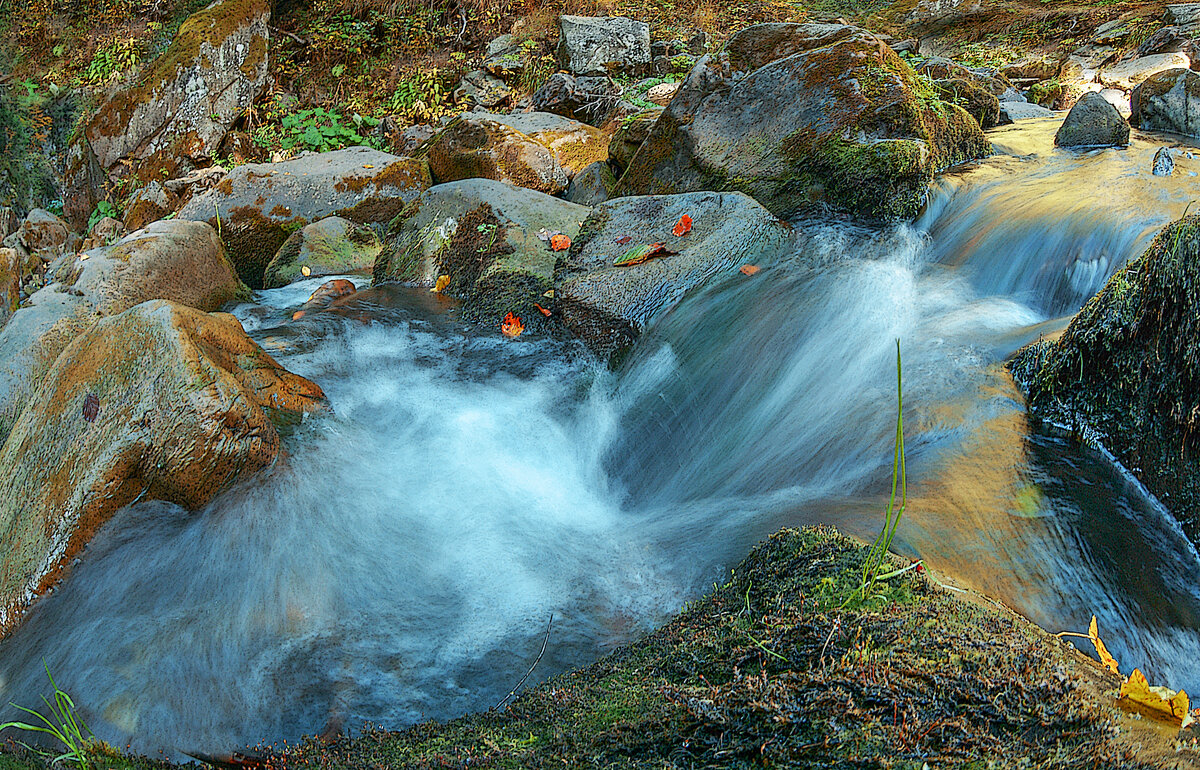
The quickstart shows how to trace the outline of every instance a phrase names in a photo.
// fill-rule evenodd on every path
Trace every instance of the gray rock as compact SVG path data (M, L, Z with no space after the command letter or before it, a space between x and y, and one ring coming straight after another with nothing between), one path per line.
M456 102L469 106L487 109L494 109L510 101L513 93L512 89L501 79L490 73L482 70L478 70L467 74L461 80L453 95Z
M925 101L919 95L922 81L878 38L859 27L823 25L761 25L741 31L728 42L729 69L708 57L696 65L626 169L614 194L619 196L736 189L746 192L779 216L824 206L876 219L900 219L915 215L922 205L934 171L988 154L991 149L976 120L960 107L937 100ZM795 52L743 75L738 75L769 56L764 51Z
M1178 27L1183 33L1190 35L1200 32L1200 3L1186 3L1184 4L1171 4L1166 6L1163 16L1163 20L1166 25Z
M1075 147L1128 146L1130 130L1128 123L1120 114L1117 109L1098 93L1092 92L1083 95L1071 109L1055 137L1055 144L1064 147Z
M510 82L524 71L525 65L522 46L512 34L506 34L493 39L487 46L482 65L482 69L506 82Z
M608 77L576 77L563 73L555 73L532 96L531 105L535 111L554 113L593 125L600 125L611 112L619 99L619 90Z
M1185 34L1177 27L1168 26L1158 29L1145 40L1138 48L1135 54L1139 57L1162 53L1180 52L1185 54L1193 61L1197 59L1195 41Z
M1099 26L1094 33L1092 39L1093 42L1101 45L1114 43L1127 37L1131 31L1127 23L1121 20L1112 20Z
M1102 97L1115 107L1124 118L1128 119L1131 113L1128 92L1122 90L1105 88L1098 92Z
M1028 55L1019 60L1000 67L1000 72L1008 78L1013 79L1028 79L1037 81L1053 79L1058 75L1061 62L1055 58L1037 55Z
M1021 120L1054 116L1054 112L1049 109L1023 101L1000 101L1000 124L1010 123Z
M693 56L701 56L708 52L710 42L710 38L706 32L700 31L690 37L687 41L687 52Z
M54 214L44 209L37 208L32 210L19 227L16 234L21 245L30 253L50 251L56 254L67 244L70 229L66 222Z
M640 112L623 120L620 126L611 139L608 152L609 161L618 174L623 172L647 138L652 128L664 110L654 109Z
M1130 123L1144 130L1157 130L1193 136L1200 136L1200 75L1189 69L1176 69L1154 74L1132 91Z
M266 268L263 283L265 289L276 288L304 279L371 271L382 247L378 235L368 226L355 223L343 218L334 216L319 220L292 234Z
M606 161L596 161L575 175L567 189L565 197L568 201L580 205L591 207L595 206L607 200L615 187L617 179L611 166Z
M151 181L136 191L126 206L124 218L124 224L127 230L136 230L164 217L173 211L177 204L177 198L171 193L158 181Z
M1099 82L1110 87L1130 90L1151 76L1161 72L1190 66L1190 61L1185 54L1176 52L1149 55L1122 62L1103 68L1098 75Z
M742 264L768 262L790 251L792 240L791 229L748 196L734 192L700 192L676 195L633 197L610 200L597 206L585 222L573 249L555 271L555 290L564 323L578 336L601 355L612 355L627 347L661 314L677 303L687 292L717 276L735 273ZM680 253L652 259L631 267L616 267L613 263L632 247L659 242ZM680 239L671 231L685 213L693 219L692 231Z
M1156 152L1153 158L1152 174L1156 176L1170 176L1173 172L1175 163L1171 149L1167 147L1161 147Z
M433 285L439 275L449 275L451 280L445 292L463 298L465 317L497 323L510 311L530 324L541 324L543 316L533 304L550 304L542 296L550 287L557 255L551 248L547 237L562 232L574 241L590 209L534 191L487 179L472 179L433 186L406 210L405 217L392 225L373 271L375 283L402 281Z
M622 73L632 74L644 71L651 61L649 24L624 17L587 17L564 15L559 18L560 38L558 56L563 67L573 75L600 75Z
M102 169L112 170L123 160L143 160L162 150L194 159L206 158L217 150L230 127L263 92L268 82L268 50L270 3L265 0L219 0L185 20L172 44L139 77L135 84L104 101L84 129L87 145Z
M279 163L248 164L234 168L220 185L192 198L178 213L178 219L208 222L218 230L243 281L253 288L261 287L265 268L291 232L311 222L336 214L359 224L386 224L431 184L429 170L424 160L403 158L366 147L355 147L326 153L315 153Z

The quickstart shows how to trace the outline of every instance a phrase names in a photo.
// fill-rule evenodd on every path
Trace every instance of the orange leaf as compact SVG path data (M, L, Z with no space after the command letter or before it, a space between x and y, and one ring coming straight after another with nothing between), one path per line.
M524 326L519 317L515 316L509 311L501 324L501 331L506 337L515 338L524 332Z
M760 267L750 264L745 264L739 268L741 273L747 276L752 276L760 271Z
M300 310L295 312L292 316L293 321L300 319L306 315L306 311Z
M534 307L538 309L544 316L549 317L552 315L552 311L541 306L540 304L534 303Z
M1189 702L1187 694L1182 690L1175 692L1162 687L1151 687L1140 670L1135 669L1121 687L1117 704L1125 709L1184 727L1188 726L1193 720L1189 712Z
M563 234L557 234L552 237L550 242L552 250L557 251L561 251L569 249L571 245L571 241L569 237Z
M305 277L311 276L311 268L306 265L301 267L301 274Z
M1107 669L1114 673L1119 674L1117 662L1109 652L1103 642L1099 637L1096 617L1093 614L1089 628L1088 636L1095 648L1098 656Z
M690 216L684 213L676 224L673 229L673 235L677 237L681 237L691 231L692 227L692 220Z
M440 293L444 291L448 286L451 280L450 274L443 274L438 277L434 286L431 290L431 292Z

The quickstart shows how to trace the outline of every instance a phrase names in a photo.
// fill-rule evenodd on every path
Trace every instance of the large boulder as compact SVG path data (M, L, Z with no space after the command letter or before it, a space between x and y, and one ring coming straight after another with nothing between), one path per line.
M378 235L368 226L354 223L341 217L328 217L311 224L292 234L266 268L263 288L277 288L302 279L371 271L382 247Z
M559 38L558 59L565 70L576 75L600 75L641 72L649 67L651 59L650 29L647 23L623 17L587 17L564 15L559 18Z
M1141 83L1132 93L1130 122L1141 129L1164 131L1193 136L1200 136L1200 74L1189 69L1179 68L1153 75Z
M608 200L616 183L616 177L610 164L603 161L593 163L574 176L564 196L566 200L581 205L591 207Z
M151 299L165 299L207 311L217 310L231 301L248 297L213 228L203 223L174 220L158 221L121 239L113 245L66 257L54 270L56 281L31 295L28 306L18 310L0 330L0 441L6 434L47 369L66 346L100 317L116 314Z
M941 100L961 107L977 120L981 128L986 129L998 125L1000 112L999 98L970 78L956 77L931 81Z
M54 214L43 209L33 209L17 229L16 236L22 246L31 253L44 252L58 252L66 246L70 234L70 229L66 222Z
M706 57L695 67L625 171L615 192L615 196L734 189L746 192L779 216L824 206L872 218L894 220L918 214L934 174L943 168L989 154L991 148L976 120L960 107L940 101L930 87L889 46L864 29L846 26L796 24L771 33L769 45L750 45L762 36L760 26L741 31L728 43L730 72ZM794 52L770 61L771 52Z
M516 130L550 150L569 179L594 162L607 160L610 137L603 131L590 125L556 114L543 112L527 112L502 115L487 113L469 113L462 115L466 119L482 119L491 120Z
M1098 93L1090 92L1085 94L1071 109L1055 136L1055 144L1064 147L1074 147L1129 146L1130 125L1114 106Z
M104 172L113 172L124 162L135 166L174 168L180 159L202 160L218 150L229 128L262 93L268 84L269 0L218 0L185 20L169 47L142 72L135 83L104 101L84 128L81 155L72 161L72 176L86 175L88 165L94 163ZM157 155L160 163L145 162Z
M487 117L480 117L473 113L467 113L452 121L426 146L425 153L433 179L438 184L472 178L492 179L554 195L564 191L569 181L567 175L557 158L547 147L521 132Z
M685 293L715 276L736 272L742 265L772 260L792 250L792 229L748 196L735 192L701 192L676 195L621 198L610 200L592 209L566 259L558 265L554 277L556 302L566 326L601 355L614 355L627 348L652 321L679 301ZM623 268L613 264L632 247L659 242L677 253ZM679 238L672 231L685 214L692 219L691 231Z
M0 450L0 553L4 553L0 581L0 634L18 622L21 610L54 583L95 532L120 508L137 500L166 500L191 509L200 508L222 490L270 465L279 453L280 439L271 419L292 421L309 412L328 408L319 386L282 368L246 335L238 321L227 314L211 314L165 301L152 301L100 321L68 346L56 360Z
M1190 60L1186 54L1175 52L1155 54L1136 58L1114 64L1101 70L1098 76L1099 82L1106 86L1128 91L1156 74L1181 68L1189 68Z
M388 222L432 183L424 160L403 158L366 147L354 147L331 152L307 155L280 163L250 164L236 167L215 187L194 196L178 213L178 219L205 221L217 228L243 281L253 288L261 288L265 269L289 235L305 225L333 214L357 223L375 224Z
M1166 4L1163 19L1165 24L1177 27L1184 33L1191 35L1200 32L1200 3Z
M509 312L538 323L542 317L533 304L550 304L541 296L551 288L556 256L548 237L561 233L574 241L589 209L528 189L486 179L471 179L439 185L428 190L394 223L374 270L374 282L414 282L432 286L440 275L451 276L446 292L464 299L464 315L472 320L499 321Z
M1159 234L1144 254L1129 261L1077 315L1063 335L1056 342L1040 342L1024 350L1013 362L1014 375L1027 391L1032 413L1072 429L1088 440L1104 444L1126 468L1138 477L1178 519L1193 542L1200 544L1200 359L1195 352L1200 333L1200 296L1194 288L1200 284L1200 216L1192 215L1170 225Z

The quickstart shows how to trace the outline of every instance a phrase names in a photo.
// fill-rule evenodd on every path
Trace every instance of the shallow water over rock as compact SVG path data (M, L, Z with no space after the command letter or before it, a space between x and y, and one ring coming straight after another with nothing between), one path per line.
M945 180L918 225L880 231L827 223L799 223L799 250L748 277L738 273L693 293L655 324L616 373L595 366L576 343L505 338L461 324L454 308L424 290L376 289L295 323L287 320L317 283L279 289L236 311L250 332L285 366L321 384L337 413L307 422L286 437L287 460L194 515L160 503L126 509L96 538L70 576L0 648L0 701L33 704L46 687L43 660L101 738L145 752L218 751L371 721L393 726L490 707L504 696L535 659L550 613L556 620L535 680L588 661L657 624L720 577L757 540L780 526L827 522L869 539L879 527L889 476L895 413L895 339L903 346L910 503L894 549L923 557L958 584L977 588L1052 630L1083 631L1092 613L1117 659L1175 687L1200 688L1200 559L1167 518L1097 452L1031 430L1002 361L1022 344L1056 328L1199 189L1186 158L1170 180L1151 177L1152 142L1136 135L1131 150L1079 154L1052 148L1053 121L996 131L996 144L1011 151Z

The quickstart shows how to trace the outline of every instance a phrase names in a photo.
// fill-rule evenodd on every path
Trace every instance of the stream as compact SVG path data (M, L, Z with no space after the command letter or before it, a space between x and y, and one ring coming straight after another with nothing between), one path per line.
M797 251L750 278L738 274L707 284L656 322L616 373L597 365L577 343L503 337L460 323L453 307L427 291L390 286L361 292L346 308L288 321L320 280L266 292L234 311L254 337L286 367L320 383L336 410L332 417L309 420L286 436L287 460L194 513L153 501L126 508L98 534L70 575L0 647L0 701L33 706L48 689L47 667L101 739L144 753L221 752L369 722L392 727L489 708L506 695L534 661L553 612L548 648L529 684L591 660L653 628L725 576L756 542L780 527L827 522L869 541L879 529L889 486L896 413L895 340L902 348L910 501L892 550L922 559L956 585L978 590L1052 631L1085 631L1092 614L1122 670L1139 666L1153 681L1200 692L1200 558L1171 519L1099 451L1032 428L1002 361L1021 346L1057 329L1200 191L1200 160L1179 155L1173 178L1151 177L1151 156L1169 137L1136 134L1129 150L1065 151L1051 144L1061 117L992 130L997 156L939 178L924 216L912 225L873 230L842 222L797 222Z

